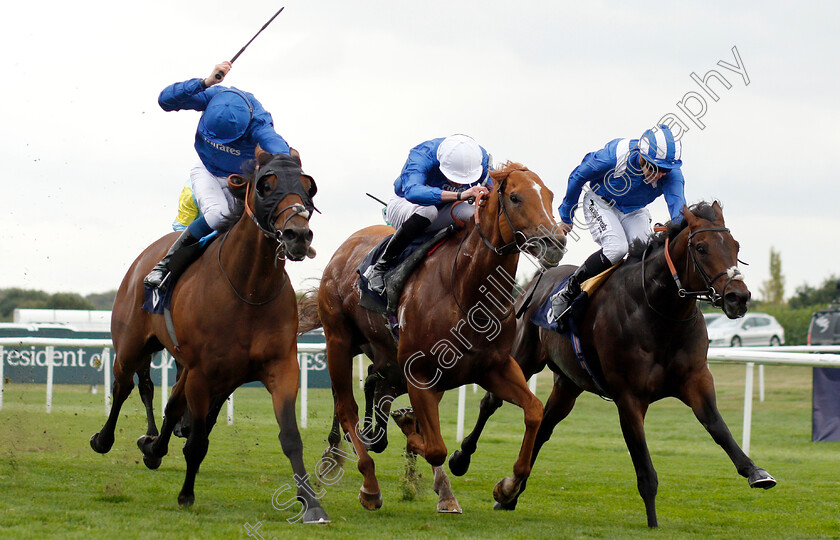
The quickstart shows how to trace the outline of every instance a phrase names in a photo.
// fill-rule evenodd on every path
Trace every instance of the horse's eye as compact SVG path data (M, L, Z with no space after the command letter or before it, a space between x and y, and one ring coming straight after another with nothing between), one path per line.
M699 254L704 255L707 253L707 250L704 244L699 244L696 249Z
M521 202L521 201L517 194L513 193L515 194L511 194L509 199L512 203L517 204Z

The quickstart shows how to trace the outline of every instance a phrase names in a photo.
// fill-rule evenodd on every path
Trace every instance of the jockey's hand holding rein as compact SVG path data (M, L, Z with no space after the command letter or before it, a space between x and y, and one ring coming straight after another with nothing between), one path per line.
M214 85L222 82L227 74L232 68L232 64L228 61L224 61L221 63L216 65L210 75L203 80L205 88L208 88ZM216 76L217 74L221 74L221 79L217 79Z
M472 197L478 199L480 204L482 207L485 203L484 198L479 199L479 195L486 195L490 192L484 185L477 185L461 192L449 191L443 191L441 194L441 199L443 202L464 201Z

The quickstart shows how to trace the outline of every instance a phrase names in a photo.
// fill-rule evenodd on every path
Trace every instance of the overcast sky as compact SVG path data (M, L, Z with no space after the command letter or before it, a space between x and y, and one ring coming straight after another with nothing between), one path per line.
M568 175L585 155L617 137L635 138L669 112L689 127L682 140L687 201L720 199L733 234L740 242L746 280L755 296L768 276L770 248L780 251L788 296L802 283L817 285L832 273L839 274L840 186L832 168L840 147L839 2L672 2L449 1L403 2L289 0L284 11L237 61L224 83L252 92L273 115L277 131L302 154L304 169L319 182L316 203L324 213L311 219L317 259L286 265L295 286L320 275L333 252L352 231L381 221L380 207L365 192L387 200L410 148L427 139L458 133L470 134L499 161L519 161L538 173L555 194L555 213L565 191ZM3 177L0 183L0 286L87 293L116 289L134 258L152 241L170 231L180 190L196 157L192 144L199 112L163 112L156 103L160 90L174 82L208 75L216 63L231 58L282 4L262 1L140 2L45 1L7 5L0 21L0 45L4 51L0 135ZM564 262L580 264L596 247L584 230L580 242L572 243ZM727 81L708 80L717 102L691 78L704 76L714 69ZM669 217L662 198L650 205L656 221ZM742 75L717 63L739 65L732 48L739 52ZM706 111L696 124L677 103L691 111Z

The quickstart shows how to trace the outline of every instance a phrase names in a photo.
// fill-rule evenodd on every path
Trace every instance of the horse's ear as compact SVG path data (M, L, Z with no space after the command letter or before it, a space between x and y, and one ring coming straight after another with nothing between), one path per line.
M309 188L307 192L310 198L313 198L317 192L317 186L315 181L313 177L307 174L303 173L301 175L302 178L306 178L309 182Z
M244 177L237 174L233 174L228 177L228 185L230 189L231 193L235 198L242 199L245 197L248 180Z
M255 156L258 162L263 162L260 158L264 155L268 153L267 152L263 150L259 144L258 143L255 149Z
M302 166L302 164L299 152L295 149L290 147L290 151L289 155L296 161L299 166Z
M689 210L688 206L684 205L682 210L682 214L687 223L690 227L695 225L697 221L696 216Z
M724 224L724 219L721 204L716 200L712 203L712 208L714 212L716 217L716 221L718 221L722 224Z

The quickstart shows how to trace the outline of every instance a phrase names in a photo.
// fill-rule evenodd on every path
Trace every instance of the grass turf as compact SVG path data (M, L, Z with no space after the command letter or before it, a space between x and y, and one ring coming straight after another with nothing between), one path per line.
M632 467L620 430L614 405L586 393L544 447L516 512L493 512L492 488L499 479L510 474L523 435L522 412L508 403L491 419L466 477L450 477L464 515L440 515L435 512L436 496L431 488L431 468L421 459L417 461L421 477L416 495L403 482L404 439L392 422L388 450L373 455L384 498L382 510L368 513L356 501L362 478L351 461L336 485L323 485L323 503L333 522L322 527L286 523L295 511L276 511L271 502L276 489L293 485L290 466L280 448L270 398L264 389L238 389L234 425L220 422L211 435L210 448L196 481L196 505L180 510L176 499L185 471L180 439L174 439L160 469L146 470L134 442L146 429L140 397L134 392L123 408L113 449L105 456L92 452L87 440L105 422L103 397L79 386L56 386L52 414L45 414L44 386L7 384L0 416L0 538L247 538L245 524L261 524L259 532L265 539L302 537L367 538L519 538L530 537L591 538L840 537L840 498L838 494L840 443L810 443L811 373L809 368L777 367L766 369L766 401L754 403L751 456L780 482L772 491L752 490L686 407L672 398L653 404L646 418L648 443L659 478L658 530L648 530ZM713 365L720 409L737 441L741 440L744 367ZM302 431L307 469L311 473L323 450L331 418L332 400L329 390L311 390L308 428ZM450 452L455 449L457 392L452 391L441 402L442 430ZM471 428L482 392L475 393L467 391L467 430ZM550 389L550 375L542 374L537 394L544 401ZM396 401L408 405L405 395ZM288 500L290 489L278 501Z

